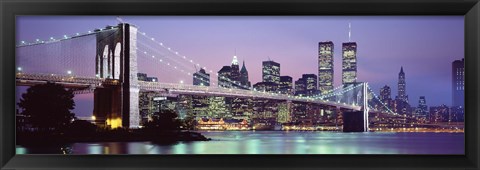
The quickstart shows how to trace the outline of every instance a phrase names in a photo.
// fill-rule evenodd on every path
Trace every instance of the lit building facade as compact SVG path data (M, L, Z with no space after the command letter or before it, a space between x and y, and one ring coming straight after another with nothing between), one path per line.
M154 96L155 98L155 93L153 92L142 92L140 93L139 94L139 104L140 120L141 118L140 123L142 125L150 120L151 120L152 116L155 112L159 112L159 108L157 107L156 106L153 100Z
M193 85L202 86L210 86L210 74L206 73L206 71L202 68L197 72L193 74Z
M158 82L158 78L156 77L148 77L147 76L146 81L151 82Z
M140 92L139 95L139 105L140 121L140 125L142 125L152 119L152 115L160 111L160 105L159 101L154 99L158 99L160 95L154 92ZM150 77L145 73L137 73L137 77L139 81L156 82L158 82L158 78L154 77Z
M429 112L428 111L428 107L426 103L426 99L425 96L420 96L419 98L419 102L418 106L416 110L416 115L414 116L418 117L422 117L426 118Z
M333 42L329 41L327 42L319 42L318 57L318 88L321 94L326 94L333 90L334 72L334 46Z
M240 72L237 56L234 56L232 60L231 67L231 72L229 78L235 86L238 86L240 83Z
M258 129L256 130L265 129L272 129L274 124L276 124L280 107L279 106L280 103L278 101L274 100L263 99L259 98L255 98L254 100L253 98L253 113L251 121L253 128Z
M292 115L292 122L298 124L302 124L311 123L311 121L307 114L307 103L301 102L291 102L293 103L292 110L293 110Z
M242 86L250 88L251 86L251 82L249 80L248 72L245 66L245 61L243 61L243 63L242 67L240 71L240 83Z
M267 92L276 92L278 89L278 84L273 82L259 82L253 85L253 89L256 91Z
M218 74L218 86L220 87L227 88L231 88L232 86L232 81L230 79L231 71L231 67L229 66L224 66L217 72Z
M295 80L295 92L294 92L296 96L300 95L304 96L305 94L306 89L305 80L303 78L299 78L296 82Z
M192 110L193 116L198 117L209 117L208 111L209 105L209 97L207 96L193 95L192 98Z
M137 79L140 81L156 82L158 82L158 78L156 77L148 77L146 73L137 73Z
M380 99L383 103L388 104L390 103L391 99L391 88L388 86L386 85L380 89Z
M397 113L405 115L410 115L412 114L412 110L409 104L407 92L406 94L406 78L404 70L403 72L403 67L401 67L398 78L398 94L395 99L395 109Z
M430 123L447 122L449 121L450 111L449 107L448 107L445 105L440 105L442 106L438 106L430 107L430 111L429 118Z
M227 88L246 89L250 89L250 83L248 80L248 72L245 66L245 63L243 63L242 70L239 69L238 60L236 56L234 56L232 61L231 66L224 66L217 72L218 74L218 86L221 87Z
M452 106L460 106L464 107L464 93L465 95L464 88L465 84L464 83L464 79L465 75L464 74L464 59L460 60L455 60L452 64L452 93L453 91L452 98L453 96L452 102Z
M208 98L208 102L207 117L214 118L220 118L227 117L231 117L230 107L231 107L229 103L227 102L226 97L223 97L213 96Z
M146 73L137 73L137 77L139 81L146 81L147 75Z
M406 93L406 83L405 74L403 70L403 68L402 66L398 77L398 95L397 97L398 99L408 103L408 95Z
M188 115L193 115L192 99L192 95L178 95L178 99L176 104L175 107L176 112L177 110L178 118L182 119L186 117Z
M357 46L356 42L348 42L342 44L342 83L345 87L347 85L353 84L356 82L357 76Z
M303 74L302 77L305 81L306 93L307 96L311 96L316 95L318 90L317 89L317 76L314 74Z
M237 119L243 119L249 121L253 112L253 99L249 98L232 98L231 101L232 104L231 105L232 118Z
M272 61L263 61L262 64L262 78L263 82L272 82L278 84L279 84L280 80L280 64L276 62Z
M322 123L323 121L322 117L323 119L324 110L320 107L322 106L312 103L308 103L307 106L307 113L308 117L310 120L312 125L318 125Z
M280 79L279 88L278 90L283 94L288 94L292 95L293 93L293 86L292 77L288 76L281 76Z
M450 110L450 112L449 121L454 122L464 122L464 108L461 106L452 106Z
M295 95L309 96L316 95L318 91L317 88L317 76L314 74L303 74L301 78L296 81L295 82Z
M292 102L290 101L285 101L287 102L282 102L278 104L278 111L277 122L282 123L287 123L291 121L291 116Z
M304 79L303 78L299 78L296 82L295 80L295 95L300 96L298 95L304 96L306 93L306 84Z

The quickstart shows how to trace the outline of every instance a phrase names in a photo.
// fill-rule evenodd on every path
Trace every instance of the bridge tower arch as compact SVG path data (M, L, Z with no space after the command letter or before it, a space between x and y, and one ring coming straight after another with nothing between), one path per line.
M94 92L94 114L97 124L106 126L112 128L124 127L125 128L138 128L140 123L139 106L139 88L137 75L138 71L137 64L137 28L127 23L121 23L116 26L108 26L103 29L99 29L95 30L96 34L96 40L95 73L97 78L104 78L108 81L114 81L119 83L112 85L103 84L103 88L97 88Z

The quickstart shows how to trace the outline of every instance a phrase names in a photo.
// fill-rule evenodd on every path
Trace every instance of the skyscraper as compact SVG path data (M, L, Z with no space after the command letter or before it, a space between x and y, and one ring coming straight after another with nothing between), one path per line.
M251 87L251 84L249 80L248 73L248 72L245 66L245 61L243 61L243 63L242 67L240 71L240 84L243 86L247 87Z
M218 85L219 87L230 88L232 87L232 81L230 80L231 68L230 66L223 66L218 72Z
M357 46L356 42L351 42L350 39L350 31L349 33L349 42L342 43L342 82L343 88L351 88L358 84L356 83L357 77ZM352 104L354 103L358 103L357 98L352 96L357 96L363 91L357 88L354 89L346 92L340 99L341 102L346 103Z
M428 107L426 103L426 99L425 96L420 96L419 99L419 103L418 107L416 111L417 117L425 117L427 116L429 112L428 111Z
M452 106L460 106L464 107L464 59L460 60L455 60L452 64L452 93L453 91L452 98Z
M355 83L357 78L357 56L356 58L357 50L357 46L356 42L347 42L342 44L342 84L345 85L350 85Z
M137 73L137 79L140 81L154 82L158 82L158 78L156 77L148 77L146 73Z
M293 86L292 77L288 76L281 76L280 78L279 91L284 94L292 94L293 90Z
M299 78L296 82L295 80L295 95L305 95L306 93L306 87L305 83L306 84L304 79L303 78Z
M332 90L333 90L334 67L334 62L333 64L334 56L334 46L333 42L329 41L325 42L319 42L318 57L318 85L319 91L323 94L325 94Z
M388 86L386 85L380 89L380 100L385 103L388 102L386 101L391 99L391 88Z
M270 60L268 61L263 61L262 66L262 74L263 82L272 82L278 84L279 84L280 80L280 64Z
M317 94L317 76L314 74L303 74L301 78L296 81L295 82L295 95L311 96Z
M398 99L407 103L408 103L408 95L406 93L406 85L405 74L403 70L403 68L402 66L398 77Z
M398 94L395 99L395 104L396 108L395 109L397 113L407 115L411 115L412 111L408 101L408 96L406 92L406 79L405 74L403 70L403 68L402 66L398 77Z
M449 121L450 109L445 105L439 105L441 106L436 106L430 107L429 114L429 119L430 123L444 122L448 122Z
M250 87L250 83L248 80L248 72L245 67L245 65L243 62L243 66L241 72L239 69L238 60L236 56L234 56L232 61L231 66L226 66L222 67L222 69L218 71L218 86L221 87L230 88L245 89L249 89Z
M237 56L234 56L231 64L231 68L230 79L231 80L234 82L236 83L234 84L239 84L240 80L240 72L238 62Z
M278 88L278 84L271 82L259 82L253 85L253 89L257 91L273 92L277 92Z
M306 95L311 96L317 94L317 76L314 74L303 74L302 77L305 81L306 93Z
M139 81L146 81L147 75L146 73L137 73L137 77Z
M392 101L391 94L391 88L388 86L386 85L380 89L380 100L384 105L385 103L386 107L390 108L392 105L391 106ZM388 109L384 107L380 107L384 110L386 110Z
M206 86L210 86L210 74L206 73L206 72L203 68L201 69L197 72L196 71L193 75L193 85Z

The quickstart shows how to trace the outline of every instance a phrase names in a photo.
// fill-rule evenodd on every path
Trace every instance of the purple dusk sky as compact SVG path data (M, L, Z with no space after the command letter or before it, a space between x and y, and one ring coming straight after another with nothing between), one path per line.
M334 59L334 87L341 85L341 44L348 41L348 22L352 25L351 41L357 42L358 47L357 52L358 81L367 81L379 96L379 88L387 85L392 88L392 99L397 95L398 74L402 65L406 74L407 92L411 105L417 107L419 96L426 96L427 105L432 106L443 104L451 105L451 62L464 58L464 16L294 16L156 16L122 16L123 20L138 26L140 31L145 32L151 37L199 64L213 71L210 79L217 79L215 74L223 65L230 65L235 51L240 63L244 60L252 84L261 81L261 62L270 59L281 63L281 75L291 76L295 81L303 74L318 74L318 41L333 41L335 50ZM17 16L17 40L31 42L37 39L46 40L52 37L61 37L65 34L72 35L78 32L83 33L94 29L117 24L116 16ZM192 77L172 68L168 68L165 64L148 59L139 52L139 72L145 72L152 76L156 76L162 81L191 83ZM74 51L86 57L81 68L89 70L88 75L94 76L95 41L82 40L92 45L84 45L88 50L78 50ZM76 96L77 108L75 112L80 116L90 116L93 110L92 94ZM177 64L179 68L191 72L195 69L193 65L171 53L172 64ZM17 65L22 62L23 56L17 56ZM58 64L50 63L47 67L56 68ZM151 44L156 50L162 47ZM139 49L142 49L144 43L139 43Z

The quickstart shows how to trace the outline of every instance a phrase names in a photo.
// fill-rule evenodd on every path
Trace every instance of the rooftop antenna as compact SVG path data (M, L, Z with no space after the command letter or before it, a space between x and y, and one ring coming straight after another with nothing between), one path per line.
M198 72L197 66L194 64L193 64L195 68L195 72Z
M119 16L116 17L118 18L116 18L119 23L124 23L123 19Z
M349 23L349 28L348 37L348 41L351 42L351 23Z

